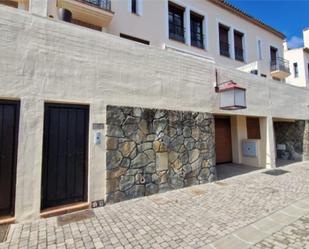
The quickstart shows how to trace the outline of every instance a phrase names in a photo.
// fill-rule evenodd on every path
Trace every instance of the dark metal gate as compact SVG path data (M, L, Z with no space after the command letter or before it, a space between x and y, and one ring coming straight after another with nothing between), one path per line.
M18 135L19 115L19 102L17 101L0 100L0 216L14 216L15 196L16 168L17 158Z
M85 201L87 200L87 168L88 146L89 106L74 105L46 104L45 107L44 133L43 156L42 187L42 209Z

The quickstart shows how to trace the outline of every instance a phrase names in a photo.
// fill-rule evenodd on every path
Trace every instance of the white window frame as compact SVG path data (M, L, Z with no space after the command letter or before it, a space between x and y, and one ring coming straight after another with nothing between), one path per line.
M235 56L234 45L235 44L234 37L234 31L237 31L243 34L242 40L243 50L244 55L243 53L244 60L243 63L246 63L248 61L247 46L247 34L244 30L237 28L233 27L233 48L234 58L235 60Z
M169 16L168 3L171 2L184 8L185 9L184 18L185 38L185 42L187 45L191 45L191 30L190 15L191 11L196 13L204 17L203 24L204 44L204 50L208 50L209 41L208 38L208 13L204 12L187 5L182 1L178 0L165 0L165 27L166 39L169 40Z
M134 14L139 15L137 16L142 16L143 14L143 0L136 0L137 8L137 12L135 13L132 12L132 0L128 0L128 12Z
M229 27L228 38L229 43L229 47L230 57L225 57L227 58L234 59L235 61L234 46L234 27L226 23L229 23L221 19L216 18L216 26L217 48L217 52L221 57L220 52L220 42L219 29L219 25L221 24L227 27Z
M190 18L191 16L191 12L193 12L201 16L203 16L203 20L202 27L204 37L203 40L204 46L204 50L208 50L208 14L205 12L201 12L200 10L190 7ZM191 24L190 22L190 26L191 28ZM191 37L191 33L190 31L190 35Z

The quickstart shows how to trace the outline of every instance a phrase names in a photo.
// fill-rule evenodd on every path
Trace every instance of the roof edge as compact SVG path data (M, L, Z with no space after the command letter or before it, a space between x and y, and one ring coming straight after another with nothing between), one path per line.
M225 0L207 0L210 2L227 10L235 14L237 14L241 17L254 24L264 29L281 38L281 39L285 39L286 37L283 33L275 29L261 21L248 14L242 10L233 5L229 3Z

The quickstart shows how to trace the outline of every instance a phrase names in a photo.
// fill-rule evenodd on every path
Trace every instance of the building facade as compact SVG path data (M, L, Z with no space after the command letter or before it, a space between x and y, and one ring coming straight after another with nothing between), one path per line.
M219 0L201 0L197 1L187 0L161 0L157 1L143 0L84 0L80 1L68 0L44 0L39 3L33 0L30 9L36 9L41 15L56 19L64 19L72 23L105 32L128 39L164 49L177 51L183 53L206 58L217 63L261 76L275 79L284 82L286 77L290 75L288 62L283 59L283 41L285 37L282 33L263 23L224 1ZM29 8L29 0L24 0L19 3L19 8L25 7ZM7 0L6 2L17 2L17 0Z
M130 41L114 35L86 28L42 15L49 8L40 0L32 0L27 11L0 5L0 12L0 112L1 123L0 130L0 210L1 222L24 221L84 208L93 207L157 193L168 190L216 180L216 164L232 162L263 168L276 168L276 158L300 160L308 159L309 151L308 125L309 115L309 89L299 88L267 78L259 77L215 62L203 57L191 56L172 50L167 50ZM235 108L237 103L227 106L230 99L225 98L225 93L238 93L242 92L243 109ZM233 94L232 102L240 99Z
M293 85L301 87L309 87L309 28L305 28L303 32L304 47L301 48L291 49L288 48L287 43L285 43L285 47L284 54L285 59L289 60L291 70L291 74L288 78L287 76L286 82Z

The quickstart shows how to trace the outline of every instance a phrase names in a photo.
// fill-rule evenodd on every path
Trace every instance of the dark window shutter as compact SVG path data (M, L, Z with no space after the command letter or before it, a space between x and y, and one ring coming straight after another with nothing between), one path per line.
M247 121L247 138L250 139L261 139L260 132L260 127L259 118L249 118L248 116Z

